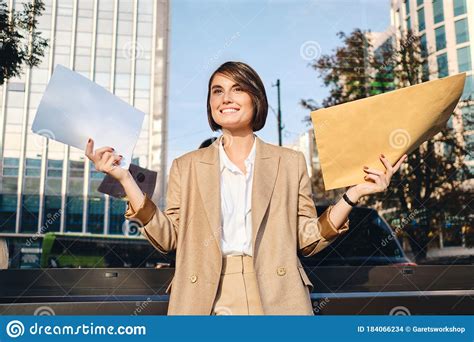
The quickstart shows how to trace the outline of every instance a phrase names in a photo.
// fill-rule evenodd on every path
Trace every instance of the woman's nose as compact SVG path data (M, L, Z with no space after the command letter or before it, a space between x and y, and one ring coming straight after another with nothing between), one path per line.
M230 95L231 95L230 92L225 92L223 98L223 102L226 103L232 102L232 99Z

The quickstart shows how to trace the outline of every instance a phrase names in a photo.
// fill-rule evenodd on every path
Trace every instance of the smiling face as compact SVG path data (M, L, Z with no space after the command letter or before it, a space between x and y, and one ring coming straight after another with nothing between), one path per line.
M252 121L254 113L254 108L251 96L247 92L243 91L241 86L233 80L221 73L217 73L212 80L210 92L209 102L213 120L225 130L234 131L248 130L252 131Z

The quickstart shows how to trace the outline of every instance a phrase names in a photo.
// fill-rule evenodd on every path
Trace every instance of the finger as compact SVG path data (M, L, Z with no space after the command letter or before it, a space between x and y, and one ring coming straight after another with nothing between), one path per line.
M102 161L104 165L108 163L107 162L112 155L113 157L113 153L109 151L107 151L103 153L101 157L101 161Z
M96 170L102 172L106 172L106 164L109 158L113 155L111 152L107 151L103 153L100 158L96 156L95 155L96 161L94 164L96 169Z
M400 167L403 162L407 160L407 156L405 153L397 162L394 166L393 169L395 173Z
M105 164L105 171L106 169L108 173L110 171L117 166L116 163L116 162L120 160L121 156L112 154L113 155L110 155Z
M94 141L90 138L89 138L87 143L86 146L85 150L85 154L88 158L92 160L93 154Z
M384 165L386 169L386 170L391 172L393 168L392 167L392 166L387 158L386 158L382 153L379 157L382 162Z
M110 147L104 147L100 148L99 147L96 151L95 149L94 155L98 157L99 158L101 158L104 153L107 152L111 152L115 151L114 148Z
M377 175L369 174L365 176L364 179L374 181L372 182L376 184L381 188L385 188L385 187L382 181L381 176Z
M365 172L369 174L382 175L386 174L385 173L379 170L372 168L368 168L365 166L363 170Z
M378 176L376 175L370 174L368 174L364 176L364 180L374 183L376 183L376 178L378 178Z
M114 162L113 160L113 165L118 165L116 166L120 165L120 163L123 158L123 156L121 155L115 155Z

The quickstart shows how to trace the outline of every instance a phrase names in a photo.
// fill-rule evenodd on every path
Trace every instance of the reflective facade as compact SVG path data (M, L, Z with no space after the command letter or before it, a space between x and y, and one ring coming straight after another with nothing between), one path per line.
M474 66L473 60L474 54L474 2L470 0L391 0L391 23L397 33L411 29L421 36L422 49L427 53L428 63L425 68L427 79L436 79L463 72L467 75L462 100L469 100L457 107L462 114L463 121L450 119L449 125L454 128L464 128L463 140L468 148L473 146L474 140L474 132L470 123L474 115ZM474 173L474 159L466 154L465 162Z
M55 65L61 64L82 74L142 111L146 113L141 133L134 152L134 163L159 172L155 194L163 194L165 190L167 70L168 22L169 9L167 0L45 0L46 8L39 20L38 32L50 42L40 66L24 72L21 78L9 79L0 90L0 150L2 163L0 173L0 233L23 234L54 232L76 232L106 234L124 234L124 219L125 201L115 199L97 192L97 188L104 176L96 171L82 151L32 133L31 126L35 113ZM10 0L8 6L20 9L23 2ZM153 198L157 204L162 205L162 197Z
M391 23L397 32L405 31L410 29L420 34L423 48L428 53L430 80L462 72L467 72L467 78L464 97L472 96L474 94L472 57L474 53L474 46L470 41L474 34L474 3L469 0L391 0Z

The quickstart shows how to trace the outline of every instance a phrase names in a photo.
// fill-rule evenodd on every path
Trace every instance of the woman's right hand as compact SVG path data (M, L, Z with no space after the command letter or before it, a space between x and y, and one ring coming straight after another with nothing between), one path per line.
M111 147L105 147L99 148L94 151L94 141L91 139L89 139L85 150L85 155L93 162L95 167L97 171L103 172L111 176L120 182L126 179L129 173L128 169L124 169L119 166L122 156L114 154L114 149Z

